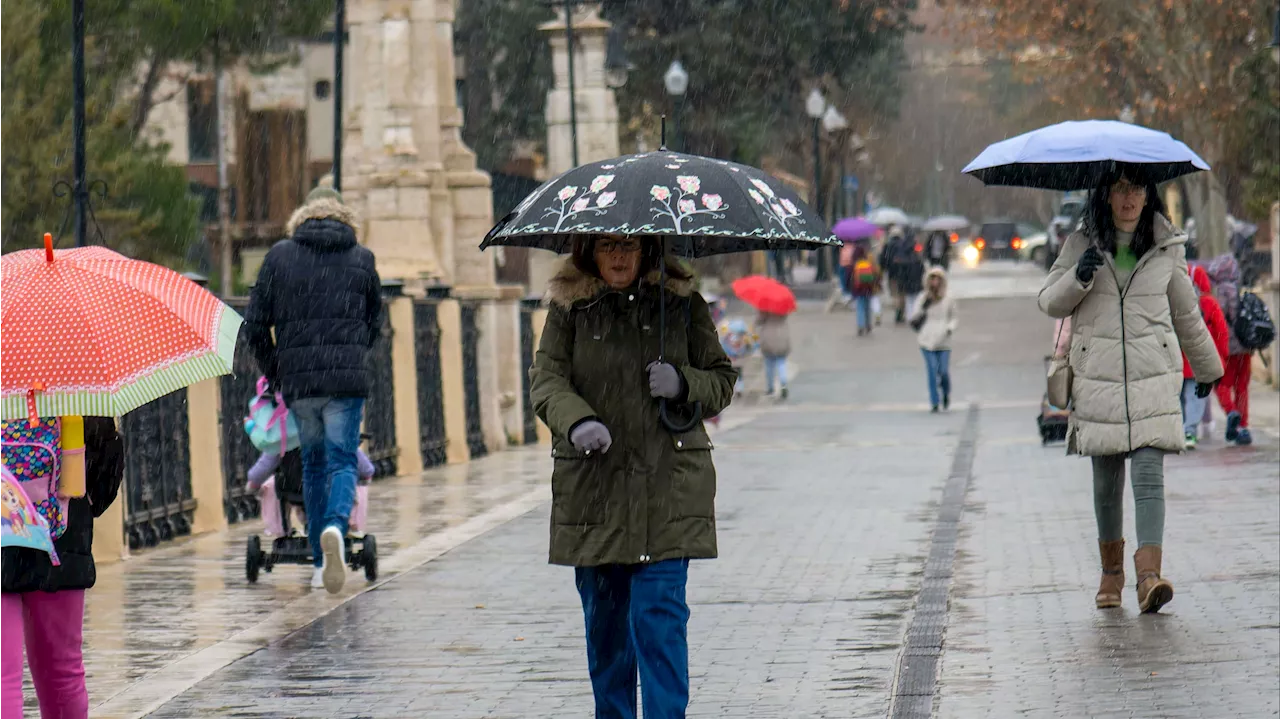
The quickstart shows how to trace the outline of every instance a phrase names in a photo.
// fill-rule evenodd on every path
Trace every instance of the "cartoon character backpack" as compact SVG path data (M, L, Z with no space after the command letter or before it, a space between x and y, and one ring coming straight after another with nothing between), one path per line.
M32 548L47 552L54 564L59 564L53 542L66 531L65 507L58 495L63 453L61 421L55 419L38 420L6 420L0 423L0 461L3 471L3 483L0 487L0 495L3 505L0 509L0 545Z
M0 423L0 463L12 475L22 491L45 521L52 539L58 539L66 531L65 504L59 497L59 484L63 468L63 422L57 418L39 419L5 420ZM80 447L80 457L84 453Z

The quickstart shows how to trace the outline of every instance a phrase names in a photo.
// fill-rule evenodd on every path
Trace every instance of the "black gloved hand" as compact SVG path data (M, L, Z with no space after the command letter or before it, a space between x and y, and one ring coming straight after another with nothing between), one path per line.
M601 422L594 420L586 420L571 430L569 439L576 449L583 452L599 451L603 453L607 453L612 443L612 438L607 428Z
M1195 393L1197 398L1202 399L1209 397L1218 382L1214 382L1208 383L1196 382Z
M654 361L647 366L650 391L653 398L678 399L683 392L683 383L679 373L674 366L668 363L662 363Z
M933 298L927 295L923 301L922 308L923 310L927 310L934 302Z
M1091 245L1082 254L1077 263L1076 274L1077 279L1083 284L1087 284L1091 282L1096 271L1103 263L1103 258L1101 253L1096 247Z

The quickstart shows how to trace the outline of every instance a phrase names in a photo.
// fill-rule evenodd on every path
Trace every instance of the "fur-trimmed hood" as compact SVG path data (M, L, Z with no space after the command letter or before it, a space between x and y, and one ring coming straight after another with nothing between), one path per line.
M332 219L349 226L359 234L358 217L354 210L334 198L325 197L309 201L302 205L292 214L286 226L286 235L292 237L300 225L309 220L318 219Z
M547 300L552 304L567 310L571 308L575 303L593 299L610 289L602 279L583 272L574 263L572 257L564 258L558 271L548 283ZM686 273L674 257L666 257L667 275L666 287L669 292L680 297L690 297L694 290L694 280L677 277ZM660 273L655 269L642 279L641 285L657 285L660 281Z

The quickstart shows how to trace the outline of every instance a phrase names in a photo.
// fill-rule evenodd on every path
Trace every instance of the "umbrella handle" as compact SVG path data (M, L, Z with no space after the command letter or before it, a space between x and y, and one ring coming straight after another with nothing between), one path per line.
M662 424L672 433L682 433L687 432L695 428L702 420L703 410L701 402L695 402L694 407L693 416L687 423L682 425L678 424L668 416L667 407L667 400L664 398L659 400L659 413Z

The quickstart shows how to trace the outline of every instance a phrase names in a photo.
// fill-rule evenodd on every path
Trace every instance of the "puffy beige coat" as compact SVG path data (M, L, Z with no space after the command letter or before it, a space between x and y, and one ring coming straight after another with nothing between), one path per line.
M926 276L925 291L921 292L908 321L915 322L923 315L925 320L917 334L918 345L923 349L930 351L949 350L952 336L958 324L955 302L948 293L946 273L939 266L930 269ZM928 280L935 276L940 277L942 284L941 299L932 303L926 309L924 303L929 298L928 289Z
M1184 351L1199 382L1212 382L1221 378L1224 369L1200 313L1197 296L1189 277L1185 255L1185 239L1164 217L1157 215L1154 247L1140 258L1125 288L1119 287L1112 254L1103 252L1104 262L1087 286L1076 278L1076 262L1092 240L1078 231L1068 238L1039 295L1039 307L1053 318L1071 317L1070 365L1073 369L1072 408L1068 432L1068 452L1089 456L1114 455L1149 446L1177 453L1185 449L1179 396L1183 379L1181 355Z

